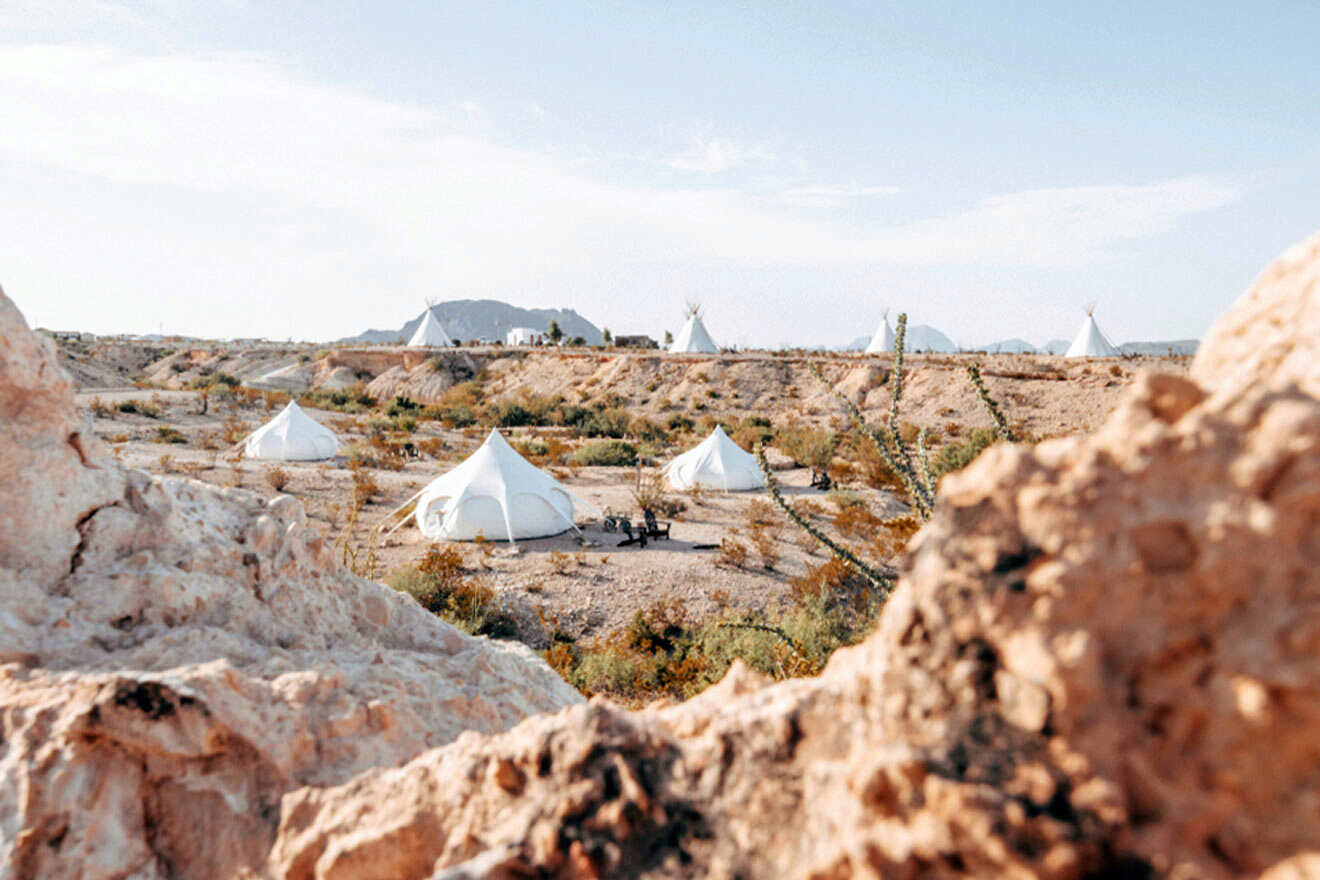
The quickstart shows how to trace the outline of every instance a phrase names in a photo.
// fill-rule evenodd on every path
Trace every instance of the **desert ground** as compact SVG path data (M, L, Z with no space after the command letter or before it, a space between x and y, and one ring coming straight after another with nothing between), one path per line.
M640 516L632 491L675 455L697 443L717 420L733 428L757 417L774 427L804 425L851 431L843 406L808 369L812 363L876 425L887 417L892 356L751 353L701 356L602 350L470 349L425 352L387 347L319 351L308 346L140 345L131 343L63 341L60 362L73 375L94 431L125 465L155 474L181 476L269 496L296 495L345 562L363 576L384 581L394 569L420 561L431 543L394 512L421 488L475 450L491 427L487 422L456 427L437 418L386 422L381 412L398 396L421 406L452 404L456 390L484 403L547 401L619 410L674 429L640 443L641 463L632 467L573 465L572 451L591 441L569 428L541 424L501 428L517 449L548 449L549 455L530 456L589 506L577 509L579 532L509 544L503 541L459 544L465 570L495 592L524 642L543 650L557 633L578 641L617 632L639 611L660 602L676 602L697 618L726 610L761 609L783 602L793 580L828 557L821 547L768 506L766 493L670 492L672 539L620 547L621 535L603 531L601 512ZM1184 373L1185 358L1066 359L1044 355L908 355L901 420L931 429L932 454L992 422L964 375L967 364L980 363L986 384L1020 434L1035 440L1092 431L1141 369ZM345 442L346 454L330 461L280 464L245 459L238 441L276 413L290 394ZM861 503L881 518L901 517L908 510L902 496L840 459L833 494L809 488L811 473L771 446L768 455L787 496L808 503L813 520L828 528L842 500ZM375 405L336 406L323 395L336 391L372 398ZM729 541L747 548L746 561L731 561L719 548Z

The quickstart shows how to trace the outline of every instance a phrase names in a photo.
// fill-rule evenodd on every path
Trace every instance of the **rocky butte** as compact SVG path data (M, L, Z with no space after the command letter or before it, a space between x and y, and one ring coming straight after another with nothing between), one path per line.
M79 429L66 383L5 303L0 391L0 588L0 775L0 841L10 877L519 878L529 877L1050 878L1320 876L1320 335L1320 235L1283 255L1211 332L1187 378L1144 375L1094 436L995 448L942 484L937 515L913 540L901 582L870 639L835 656L823 676L770 685L736 665L724 682L688 702L629 713L600 700L582 704L531 657L515 649L463 638L386 591L336 570L290 499L263 509L248 497L114 469Z

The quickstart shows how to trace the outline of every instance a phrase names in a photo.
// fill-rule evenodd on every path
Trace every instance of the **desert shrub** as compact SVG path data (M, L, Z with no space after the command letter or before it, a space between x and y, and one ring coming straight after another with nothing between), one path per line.
M439 437L426 437L416 440L416 447L419 452L437 458L440 452L446 445L444 440Z
M161 414L160 409L144 401L122 400L117 403L115 407L118 412L126 414L135 414L154 419L159 419Z
M847 538L853 539L866 538L882 525L883 520L870 511L864 504L854 504L841 507L833 519L833 526L840 534Z
M756 424L750 424L745 421L729 433L730 439L747 451L754 450L758 445L770 442L774 435L773 431L767 426Z
M818 471L824 471L830 465L840 438L833 432L818 428L794 425L782 428L776 433L774 441L777 448L794 461L797 466L811 468Z
M747 546L735 539L726 536L720 543L715 560L717 566L740 569L745 567L749 553Z
M836 488L830 490L825 497L840 510L850 507L864 507L865 503L863 499L857 492L848 489Z
M444 391L440 397L439 404L445 406L462 405L476 408L482 401L484 396L483 384L480 379L474 378L457 383Z
M291 399L289 395L283 392L275 391L264 391L259 392L264 403L265 409L269 412L282 407L288 403Z
M277 492L282 492L287 485L290 479L290 475L284 468L277 466L268 466L264 472L264 477L265 481L270 488Z
M614 407L591 411L575 425L576 432L583 436L594 437L622 438L628 435L632 418L628 412L621 408Z
M623 440L611 439L586 444L573 452L572 463L582 466L629 466L635 464L637 457L637 451L634 445Z
M455 547L432 545L418 564L401 566L390 573L386 583L393 588L412 596L422 607L472 634L508 638L516 633L516 621L498 609L493 590L479 578L467 576L462 555Z
M459 428L469 427L477 422L477 415L470 405L463 404L455 404L438 407L439 420L448 427Z
M518 441L512 444L516 451L525 457L531 458L545 456L548 451L548 446L544 440L537 438L529 438L527 439Z
M483 421L493 426L502 427L515 427L526 426L535 424L533 412L518 401L497 401L490 404L486 409Z
M317 389L306 391L299 396L300 404L314 408L349 413L360 413L375 407L377 402L375 398L368 394L360 386L336 390L326 389Z
M573 556L567 553L558 551L552 551L548 554L547 561L548 565L552 572L562 575L567 574L572 567L574 561Z
M178 429L168 426L161 426L156 429L156 442L175 444L186 444L188 441L187 437Z
M932 470L937 478L966 466L999 439L994 428L974 428L969 434L965 442L959 443L946 443L940 450L932 464Z
M627 431L630 436L644 443L653 443L662 442L668 439L668 432L665 427L642 417L636 417L629 423Z
M390 403L386 410L386 414L391 417L397 417L403 415L411 414L421 409L421 405L413 401L408 397L400 395L395 397Z
M674 413L669 416L665 423L667 430L671 432L683 432L690 431L695 425L694 421L690 418L680 413Z
M381 491L379 486L375 481L372 475L362 467L352 469L352 500L355 507L360 507L371 502Z
M659 472L651 472L644 476L632 493L633 500L642 512L649 511L659 517L676 517L686 509L686 504L681 500L668 495L663 474Z
M215 391L222 389L236 389L241 385L240 380L233 375L221 372L212 372L204 368L203 374L188 383L188 387L195 390L208 389Z

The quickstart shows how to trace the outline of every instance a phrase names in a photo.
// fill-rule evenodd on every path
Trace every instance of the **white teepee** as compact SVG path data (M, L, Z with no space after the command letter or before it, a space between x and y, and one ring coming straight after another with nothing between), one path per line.
M576 528L574 524L574 497L553 478L528 462L511 447L498 431L493 429L480 448L456 467L432 481L419 495L415 515L418 527L427 539L471 540L481 536L494 540L503 537L510 541L553 535Z
M710 435L699 445L673 459L664 470L670 485L675 489L686 490L694 486L727 491L737 491L761 488L764 483L756 458L742 449L728 437L718 424Z
M288 405L271 420L248 436L244 443L244 453L247 458L287 461L306 461L332 458L339 452L340 444L335 434L304 413L295 401L290 401Z
M883 317L881 326L877 328L870 342L866 348L864 353L886 353L894 351L895 341L895 335L887 320L887 311Z
M407 344L410 347L449 347L454 346L454 342L445 331L428 306L424 314L422 321Z
M687 311L688 315L687 320L680 332L670 347L669 351L679 353L718 353L719 349L706 330L701 320L699 307L689 304Z
M1093 314L1095 306L1091 305L1088 309L1086 319L1065 355L1067 357L1113 357L1120 356L1120 351L1113 345L1109 341L1097 326Z

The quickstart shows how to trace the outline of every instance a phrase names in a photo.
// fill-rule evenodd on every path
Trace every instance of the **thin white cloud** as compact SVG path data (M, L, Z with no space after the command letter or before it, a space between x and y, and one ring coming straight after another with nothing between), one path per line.
M838 208L850 199L896 194L900 190L896 186L862 186L847 184L815 184L786 189L776 194L779 202L799 207L814 208Z
M664 164L679 171L707 175L714 175L740 167L754 160L771 158L769 152L762 147L738 143L730 139L712 138L702 138L689 149L678 155L665 160Z

